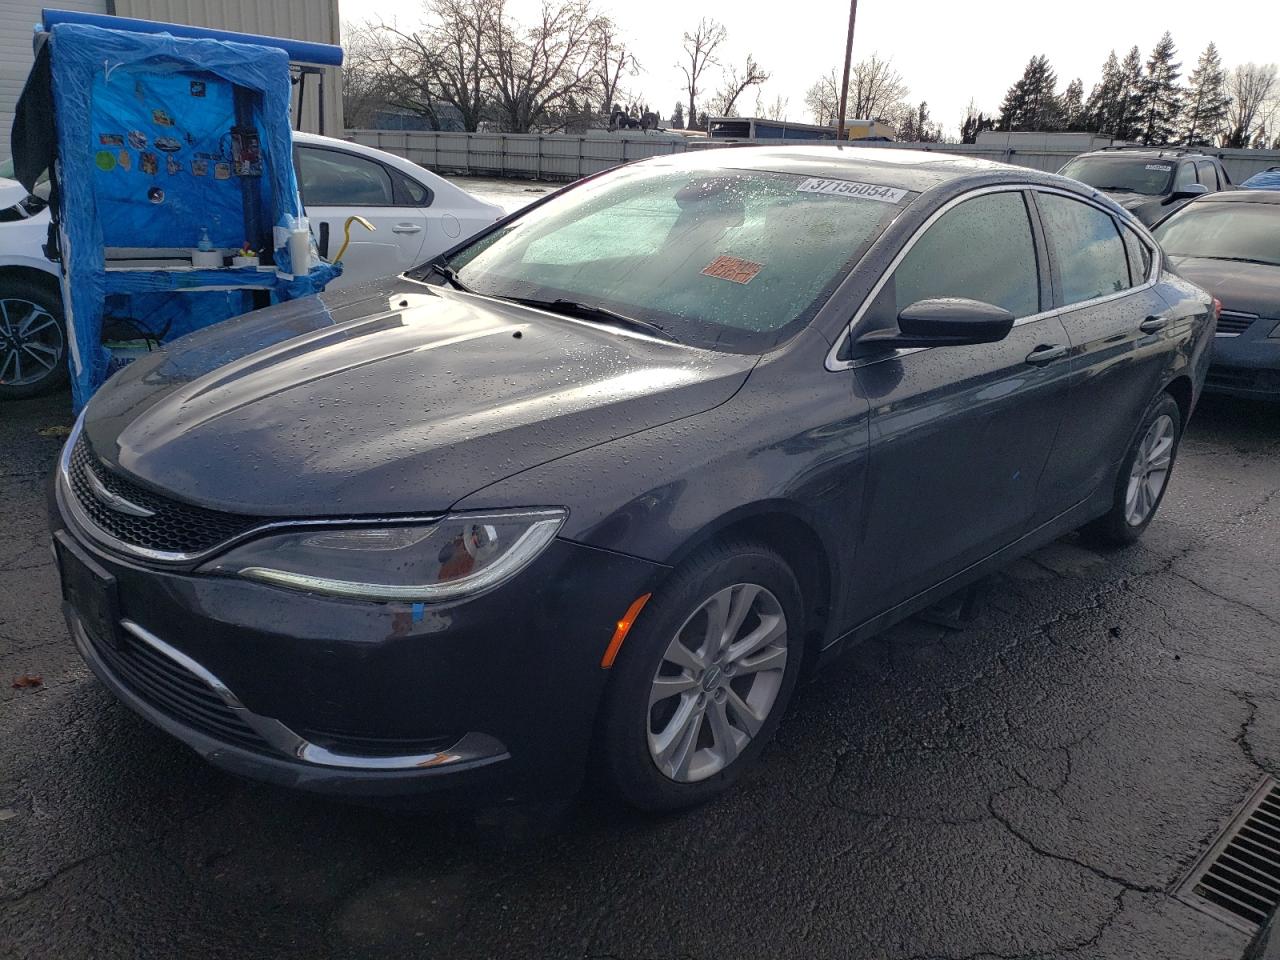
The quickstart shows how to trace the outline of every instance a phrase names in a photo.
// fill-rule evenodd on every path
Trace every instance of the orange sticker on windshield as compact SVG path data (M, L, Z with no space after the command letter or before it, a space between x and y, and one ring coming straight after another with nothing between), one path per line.
M722 255L717 257L701 271L702 275L728 280L736 283L745 284L755 277L763 267L763 264L731 256Z

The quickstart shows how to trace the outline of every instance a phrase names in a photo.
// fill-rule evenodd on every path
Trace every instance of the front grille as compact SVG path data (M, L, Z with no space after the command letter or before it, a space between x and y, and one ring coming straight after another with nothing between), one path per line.
M1246 331L1258 319L1258 315L1222 310L1219 317L1216 330L1217 334L1236 336Z
M122 649L85 632L97 655L120 683L149 705L186 726L217 740L260 752L271 753L271 748L255 731L244 723L204 681L180 665L136 638L128 637Z
M1250 932L1262 926L1280 903L1280 795L1275 782L1268 777L1259 786L1203 860L1199 862L1180 886L1179 895L1185 901Z
M73 448L69 463L69 481L78 504L95 525L123 544L148 550L179 554L201 554L276 518L245 516L215 511L175 501L152 492L108 470L97 460L82 433ZM113 510L98 500L91 489L85 475L87 469L111 492L154 513L152 517L139 517Z

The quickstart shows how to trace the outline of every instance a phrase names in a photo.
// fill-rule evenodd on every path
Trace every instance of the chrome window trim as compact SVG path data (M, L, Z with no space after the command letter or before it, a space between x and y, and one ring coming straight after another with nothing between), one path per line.
M299 528L324 527L378 526L385 524L427 524L439 521L444 514L375 518L303 518L272 521L253 527L206 550L192 553L155 550L130 544L112 536L95 523L80 507L70 482L70 457L82 430L84 415L83 411L76 421L59 457L57 482L55 488L57 502L65 515L69 515L78 529L99 546L124 557L141 559L163 564L189 564L208 559L240 543L263 534Z
M880 356L843 360L836 359L845 342L853 336L853 332L890 277L923 234L948 211L966 201L983 195L1005 192L1035 192L1059 194L1091 206L1108 215L1122 227L1132 227L1140 242L1147 246L1151 255L1151 264L1145 282L1111 294L1060 306L1015 320L1014 326L1020 326L1100 304L1151 288L1158 281L1161 271L1159 247L1146 229L1133 217L1118 218L1115 211L1097 199L1098 194L1088 197L1066 189L1030 183L995 185L976 189L954 198L935 211L911 236L878 279L826 356L824 367L829 373L859 368L935 348L919 347L898 349Z

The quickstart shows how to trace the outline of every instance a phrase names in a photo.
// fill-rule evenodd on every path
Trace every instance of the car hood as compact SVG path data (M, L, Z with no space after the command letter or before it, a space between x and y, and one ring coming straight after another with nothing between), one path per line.
M467 494L526 469L627 434L693 415L725 402L741 386L757 358L697 349L563 318L489 298L448 291L401 279L268 307L182 338L126 367L103 387L87 407L83 428L93 450L108 466L159 492L212 509L267 516L353 516L444 511ZM555 492L530 490L527 505L551 505Z
M1280 266L1205 258L1169 255L1169 260L1179 275L1203 288L1222 302L1224 309L1255 314L1265 317L1280 317Z

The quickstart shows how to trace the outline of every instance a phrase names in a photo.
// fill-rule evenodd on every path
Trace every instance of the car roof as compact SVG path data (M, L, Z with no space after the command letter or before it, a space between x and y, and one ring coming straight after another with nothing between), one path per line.
M1165 147L1167 148L1153 147L1149 148L1126 148L1102 149L1088 152L1081 154L1076 157L1101 157L1147 159L1165 159L1169 160L1184 159L1205 159L1214 160L1218 158L1199 150L1183 148Z
M1251 203L1280 204L1280 190L1250 189L1217 192L1201 196L1193 202L1197 204L1230 202L1235 203Z
M830 144L807 146L737 146L698 149L680 154L651 158L644 163L698 169L749 169L797 174L814 177L853 180L865 179L870 182L920 192L950 181L981 174L1005 174L1008 179L1030 182L1064 182L1062 178L1028 168L947 153L888 147L865 147Z

